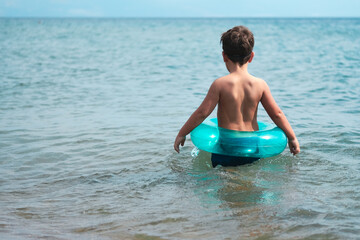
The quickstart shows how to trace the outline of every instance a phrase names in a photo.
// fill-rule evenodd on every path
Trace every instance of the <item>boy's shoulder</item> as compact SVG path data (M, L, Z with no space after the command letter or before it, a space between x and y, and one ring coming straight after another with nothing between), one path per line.
M241 82L246 82L253 83L266 86L267 85L265 80L262 79L249 74L246 77L242 77L240 78L231 74L230 74L217 78L214 82L214 84L219 85L225 84L228 83L240 81Z

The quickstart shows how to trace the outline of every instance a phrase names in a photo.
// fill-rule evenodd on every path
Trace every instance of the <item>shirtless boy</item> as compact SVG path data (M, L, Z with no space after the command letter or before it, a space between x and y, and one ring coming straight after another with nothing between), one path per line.
M243 26L237 26L222 34L221 41L223 48L223 59L229 74L215 80L212 84L205 98L199 107L190 117L178 133L174 143L174 149L179 152L179 145L183 146L185 142L186 136L188 134L208 117L218 104L217 118L219 127L239 131L258 131L257 116L258 103L260 102L270 117L276 125L284 131L288 139L288 145L292 154L295 155L300 152L300 146L293 130L284 114L275 101L266 82L249 74L247 69L254 57L253 46L254 48L254 38L252 32L247 28Z

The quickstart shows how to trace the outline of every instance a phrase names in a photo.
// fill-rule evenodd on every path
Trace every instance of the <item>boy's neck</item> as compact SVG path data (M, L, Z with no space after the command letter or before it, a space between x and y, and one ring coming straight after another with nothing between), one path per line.
M233 72L242 73L248 73L247 67L248 69L248 63L244 64L241 67L238 63L234 63L230 61L226 63L227 71L228 69L229 73L235 73Z

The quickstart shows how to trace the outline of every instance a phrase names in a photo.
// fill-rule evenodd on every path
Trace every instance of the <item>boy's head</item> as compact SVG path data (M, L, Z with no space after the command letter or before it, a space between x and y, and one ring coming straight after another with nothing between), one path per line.
M223 51L226 55L232 62L237 63L241 66L248 62L251 56L252 51L254 46L254 37L251 31L247 28L243 26L236 26L223 33L220 41L222 42Z

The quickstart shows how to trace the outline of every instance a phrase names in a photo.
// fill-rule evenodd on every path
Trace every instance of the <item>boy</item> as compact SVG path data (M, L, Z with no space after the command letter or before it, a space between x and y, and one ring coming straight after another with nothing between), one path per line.
M223 59L229 74L215 80L212 84L205 98L199 107L190 117L178 133L174 143L174 148L179 154L179 149L180 143L183 147L187 135L207 118L218 104L218 109L217 114L219 127L239 131L258 131L257 116L258 103L260 102L274 123L284 131L288 139L288 144L291 152L294 156L300 152L300 147L296 136L287 119L275 101L266 82L249 74L247 70L248 65L253 60L254 56L253 48L254 46L254 38L252 32L247 28L243 26L237 26L222 34L221 41L223 49ZM256 159L246 159L212 154L212 162L214 167L218 164L225 166L232 166L251 162ZM230 160L235 158L235 162Z

